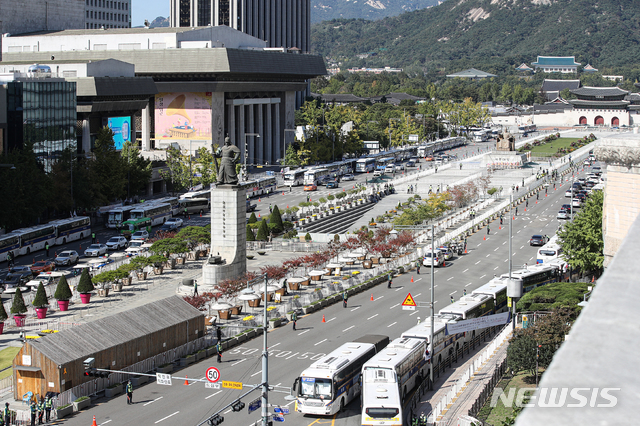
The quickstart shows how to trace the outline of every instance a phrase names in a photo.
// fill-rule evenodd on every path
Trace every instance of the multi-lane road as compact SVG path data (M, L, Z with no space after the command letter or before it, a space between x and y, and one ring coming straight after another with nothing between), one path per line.
M269 357L269 381L270 385L291 386L296 376L313 362L342 344L366 334L382 334L394 338L415 324L418 317L426 318L430 314L424 307L414 311L402 311L400 304L409 291L418 302L429 302L429 268L422 268L420 276L413 271L394 279L393 289L380 284L364 294L352 296L346 309L340 304L331 305L320 312L299 318L297 330L293 331L290 325L273 330L268 335ZM195 425L237 398L241 391L225 389L216 390L206 389L203 383L195 382L185 385L183 380L173 382L172 387L150 383L134 390L134 405L127 405L124 396L109 400L104 399L96 401L96 405L63 422L69 425L88 425L95 414L98 424ZM466 288L468 293L497 275L508 272L508 214L505 223L500 230L498 221L492 223L489 236L484 228L468 239L468 254L457 257L435 272L435 305L437 311L450 303L450 297L460 298ZM559 224L556 215L560 207L565 202L564 191L570 186L565 182L535 202L535 196L530 200L528 209L521 205L513 223L513 265L535 264L536 248L528 245L532 234L554 234ZM258 338L224 352L222 364L216 364L215 358L207 359L180 371L176 376L203 379L207 367L218 366L223 380L242 382L247 390L249 386L260 383L262 339ZM284 399L285 393L269 392L270 404L288 407L291 411L285 420L297 425L326 424L352 426L360 424L359 402L355 400L342 412L330 418L315 418L295 413L293 403ZM242 412L224 411L224 425L253 425L260 418L260 409L248 415L246 407ZM242 400L246 403L259 397L257 391ZM327 322L321 321L323 314Z

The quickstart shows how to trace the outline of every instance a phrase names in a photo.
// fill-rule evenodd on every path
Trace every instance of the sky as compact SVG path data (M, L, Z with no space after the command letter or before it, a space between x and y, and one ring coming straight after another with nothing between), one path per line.
M170 9L170 0L132 0L132 27L140 26L144 25L144 20L147 19L151 23L156 17L161 16L167 18L169 17Z

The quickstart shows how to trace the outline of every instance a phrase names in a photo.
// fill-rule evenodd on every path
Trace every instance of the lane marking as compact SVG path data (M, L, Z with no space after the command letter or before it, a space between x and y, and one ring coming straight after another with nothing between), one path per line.
M374 301L376 301L384 297L384 295L382 296L380 296L376 298L374 298Z
M174 413L167 416L155 422L155 424L159 423L179 413L179 411L178 411L174 412ZM230 409L229 411L231 411Z
M310 331L311 330L306 330L298 334L299 336L306 333Z
M449 294L452 295L458 292L456 291L453 292Z
M414 296L417 297L421 295L421 293L419 293Z
M414 315L420 312L418 311L414 311L414 312L410 314L410 316Z
M356 326L351 326L347 328L341 331L345 332L355 327Z
M524 244L523 247L522 245L520 249L523 249L524 248Z
M486 275L487 274L483 275L479 278L481 279L485 277Z
M368 318L366 319L369 320L379 315L377 314L376 314Z
M327 323L332 321L336 319L336 317L332 318L328 320L327 319Z
M233 364L230 365L233 366L234 366L245 361L246 361L247 358L243 358L245 359L242 359Z
M280 342L279 342L275 344L270 346L272 348L277 346L280 345Z
M464 286L467 287L471 285L473 284L471 282L466 285Z
M494 250L494 252L498 250L498 248L497 246Z
M464 270L463 273L467 272L468 270L468 268Z
M478 265L477 264L481 263L481 261L478 261L474 264Z
M357 307L356 307L352 309L351 310L352 313L354 311L360 309L360 306L359 306Z
M498 269L498 267L497 265L494 269L494 270Z
M489 257L490 255L491 254L487 254L486 257Z
M204 398L207 399L208 399L222 392L221 390L207 397ZM262 371L258 372L258 373L262 373L260 372Z
M262 373L262 371L259 371L255 373L250 376L251 377L253 377L257 375Z
M455 277L451 277L446 280L449 281Z
M397 323L398 322L393 322L393 323L387 326L387 328L389 328Z
M506 243L506 241L501 244L503 245L507 244Z
M509 261L508 260L508 258L503 261L505 262Z
M113 420L111 419L109 420L108 420L100 424L100 426L104 425L111 422Z
M159 401L157 400L164 398L162 397L162 396L155 399L144 404L142 405L145 406L146 406L154 402Z
M400 305L399 303L397 304L396 304L390 307L389 309L392 309Z
M326 341L328 339L323 339L323 340L313 345L316 346Z
M198 381L193 381L190 383L188 383L188 386L190 386L196 383L201 383ZM204 376L199 379L200 380L206 379L206 376Z

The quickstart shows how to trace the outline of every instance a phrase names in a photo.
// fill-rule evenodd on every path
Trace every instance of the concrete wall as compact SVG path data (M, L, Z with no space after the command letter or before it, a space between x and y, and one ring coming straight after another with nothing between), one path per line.
M80 29L84 28L84 16L85 4L84 0L31 0L27 1L9 0L3 0L0 4L0 34L10 33L14 35L31 32L49 30ZM32 43L23 44L32 49ZM3 44L8 38L3 38Z

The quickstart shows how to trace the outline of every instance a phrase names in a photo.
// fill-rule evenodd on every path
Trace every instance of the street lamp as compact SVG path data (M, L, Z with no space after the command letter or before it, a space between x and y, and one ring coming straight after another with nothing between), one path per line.
M245 152L244 159L243 172L244 180L247 180L247 175L248 177L247 170L248 148L247 139L248 136L255 136L256 138L260 138L260 135L257 133L245 133Z

